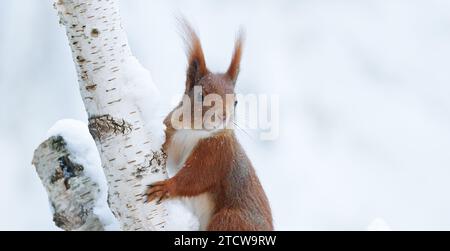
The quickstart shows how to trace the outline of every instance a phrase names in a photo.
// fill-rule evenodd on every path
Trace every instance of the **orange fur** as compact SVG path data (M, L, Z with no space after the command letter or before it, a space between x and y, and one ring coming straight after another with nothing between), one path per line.
M209 73L209 70L207 69L206 62L200 40L198 36L194 30L186 20L179 20L180 24L182 28L183 36L186 46L186 52L189 66L187 71L186 90L191 89L196 82Z
M179 172L171 179L153 184L148 191L148 201L160 199L179 197L193 197L208 193L211 197L214 205L211 218L208 223L207 229L213 231L266 231L273 230L272 216L269 202L262 187L251 162L237 139L233 130L224 129L212 134L208 137L199 140L187 158ZM242 36L238 38L231 65L226 74L212 74L207 69L199 38L188 24L184 22L187 37L189 66L187 76L186 93L193 103L192 89L194 85L202 86L205 94L217 94L223 96L227 94L234 94L235 83L238 77L241 58L243 41ZM174 153L178 153L183 146L176 145L173 139L177 131L171 124L171 114L165 119L166 131L166 141L163 147L166 152L175 147ZM229 114L234 105L224 105L224 114Z

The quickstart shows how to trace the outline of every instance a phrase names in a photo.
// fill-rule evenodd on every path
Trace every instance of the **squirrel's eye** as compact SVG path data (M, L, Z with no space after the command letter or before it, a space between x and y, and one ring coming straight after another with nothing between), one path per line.
M238 101L235 101L234 106L235 104L235 108L238 104Z

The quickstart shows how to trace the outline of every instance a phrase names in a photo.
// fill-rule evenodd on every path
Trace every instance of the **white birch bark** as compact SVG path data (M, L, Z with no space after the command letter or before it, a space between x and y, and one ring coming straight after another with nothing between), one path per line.
M58 227L67 231L102 231L106 229L99 216L94 213L94 209L96 205L96 201L100 199L100 186L83 171L87 168L73 161L73 153L68 149L66 140L60 136L50 137L36 149L33 160L33 164L49 196L49 202L53 212L53 220Z
M144 178L154 180L162 180L166 178L165 163L165 157L157 143L157 137L161 132L150 131L145 125L143 113L127 90L126 62L132 57L125 32L122 27L117 0L56 0L55 6L58 11L62 25L66 28L67 34L78 74L81 94L89 117L89 129L97 145L109 188L108 202L112 211L120 223L123 230L164 230L166 212L163 205L149 204L143 204L145 187Z

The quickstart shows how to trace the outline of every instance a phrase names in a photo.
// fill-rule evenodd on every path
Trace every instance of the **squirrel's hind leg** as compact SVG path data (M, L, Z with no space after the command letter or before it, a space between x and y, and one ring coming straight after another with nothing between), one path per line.
M227 209L223 209L213 215L207 229L209 231L258 231L257 227L251 224L249 224L248 220L243 218L243 213L237 210Z

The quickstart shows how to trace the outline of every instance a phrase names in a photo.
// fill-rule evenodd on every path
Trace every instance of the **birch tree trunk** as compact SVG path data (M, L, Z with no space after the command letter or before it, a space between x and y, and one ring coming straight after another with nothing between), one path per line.
M150 131L146 125L144 119L145 114L130 94L129 77L126 72L127 62L133 59L126 35L122 27L117 0L56 0L55 5L60 17L60 22L66 29L75 64L77 69L81 94L89 119L89 130L96 143L102 162L103 168L109 185L108 200L109 206L119 222L123 230L164 230L166 212L163 204L144 204L143 193L145 189L144 177L148 177L152 180L162 180L166 178L165 163L165 156L161 149L157 139L160 132ZM153 86L145 90L156 90Z

